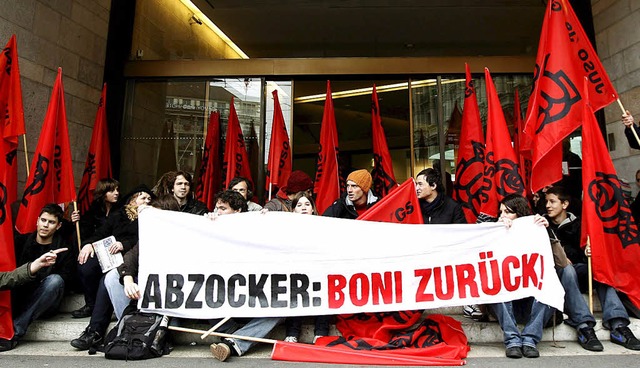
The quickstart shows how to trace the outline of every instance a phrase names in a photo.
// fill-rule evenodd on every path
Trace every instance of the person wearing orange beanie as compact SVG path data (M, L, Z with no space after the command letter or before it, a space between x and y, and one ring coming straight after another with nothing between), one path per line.
M363 213L379 200L373 193L371 189L373 180L371 174L365 169L360 169L351 172L347 178L347 189L345 195L335 201L323 214L324 216L351 219L355 219Z

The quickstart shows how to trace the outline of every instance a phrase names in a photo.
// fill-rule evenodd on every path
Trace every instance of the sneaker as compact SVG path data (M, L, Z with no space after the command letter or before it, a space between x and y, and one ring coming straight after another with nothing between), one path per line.
M590 351L594 351L599 352L604 350L604 347L598 339L594 330L592 327L585 327L578 330L578 341L583 348Z
M17 345L17 338L7 339L0 338L0 352L8 351L14 349Z
M513 347L511 347L506 349L505 353L506 357L516 359L522 358L523 356L522 350L521 347L517 346Z
M98 332L90 330L88 326L80 337L73 340L69 343L75 348L81 350L89 350L93 346L99 345L102 341L102 337Z
M210 345L210 350L213 356L218 360L222 362L226 361L231 354L231 350L229 346L227 344L223 343L214 343Z
M93 307L87 306L89 305L84 305L84 306L76 310L72 311L71 315L72 315L73 318L84 318L89 317L92 315Z
M463 308L463 315L468 318L478 321L483 318L483 313L480 309L478 305L465 305Z
M625 327L619 327L611 331L610 336L610 340L614 343L622 346L628 349L633 350L640 350L640 341L635 337L633 333L628 327L624 326Z
M293 336L287 336L284 340L284 342L295 343L299 342L298 341L297 337Z
M522 348L522 354L527 358L537 358L541 355L540 354L538 350L537 347L530 346L524 345Z

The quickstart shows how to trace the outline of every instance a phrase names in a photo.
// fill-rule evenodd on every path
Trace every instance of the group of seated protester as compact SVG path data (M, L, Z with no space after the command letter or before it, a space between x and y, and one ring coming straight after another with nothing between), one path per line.
M209 209L193 197L191 176L187 172L173 171L162 176L152 190L142 184L120 199L119 184L115 179L103 179L98 183L90 209L81 216L75 211L70 218L80 222L82 245L79 252L64 251L73 248L68 229L63 229L63 213L59 205L51 204L42 208L35 233L16 236L17 269L10 273L0 273L0 288L12 288L14 305L13 313L15 336L11 340L0 339L0 351L12 350L25 334L29 325L34 319L56 313L67 288L77 272L86 304L71 314L75 318L90 317L88 325L79 337L70 342L78 350L88 350L102 344L113 313L120 320L129 306L142 296L137 282L139 257L138 244L138 213L149 205L158 209L202 215L214 221L220 216L250 211L282 211L308 215L321 215L354 220L379 200L372 191L372 178L368 170L360 169L348 174L345 194L334 201L322 215L318 213L312 192L314 182L307 174L299 170L292 172L286 184L277 190L273 198L262 207L253 201L252 183L244 178L234 178L226 189L216 195L214 208ZM538 200L544 202L544 212L534 215L534 223L547 229L550 239L560 242L568 260L566 264L556 267L558 277L565 291L564 322L576 329L579 343L583 348L592 351L604 351L594 331L596 321L583 296L588 284L587 259L590 249L582 250L580 242L580 218L569 211L572 199L561 186L550 186ZM508 302L466 307L497 320L504 333L505 355L510 358L535 358L540 355L538 348L544 328L562 322L562 318L556 320L557 311L532 297ZM429 167L416 175L416 191L425 224L466 223L461 206L444 193L439 171ZM594 281L594 288L600 300L603 326L610 331L610 340L628 349L640 350L640 342L629 329L630 319L624 304L625 297L609 286ZM284 318L227 319L216 331L258 338L266 337L284 321L286 332L285 341L295 343L300 339L302 317ZM521 195L509 195L500 202L499 219L508 228L516 218L535 214L531 208L540 208ZM210 347L214 357L221 361L246 354L257 342L231 338L224 338ZM125 263L103 274L92 247L92 243L110 236L116 239L107 250L112 254L121 253ZM315 340L328 334L332 316L315 316ZM184 324L180 319L172 318L171 325ZM220 320L209 320L210 325L219 324Z

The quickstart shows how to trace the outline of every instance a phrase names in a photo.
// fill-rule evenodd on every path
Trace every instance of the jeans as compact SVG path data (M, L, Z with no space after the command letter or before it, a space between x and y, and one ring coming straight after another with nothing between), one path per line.
M503 332L504 343L506 348L526 346L536 347L542 338L543 328L547 320L551 315L551 309L548 305L543 304L532 298L527 298L510 302L491 304ZM527 322L521 334L517 324L518 319L514 313L514 308L516 313L523 315L523 320Z
M56 274L50 274L41 281L39 285L29 298L25 308L13 321L14 326L15 338L20 339L26 334L29 323L43 315L55 314L57 311L64 295L64 281L60 275Z
M231 320L224 324L219 329L220 332L231 333L241 336L264 338L276 327L284 320L284 318L276 317L262 317L260 318L252 318L242 327L234 331L229 331L229 326L238 326L235 321ZM226 339L232 342L239 356L241 356L258 343L258 342L239 339Z
M104 284L107 291L116 315L117 319L120 320L125 309L131 302L132 300L128 298L125 294L124 290L124 286L120 282L120 276L117 269L113 269L107 273L104 278Z
M577 272L573 265L569 265L564 268L555 268L565 292L564 312L569 317L565 322L569 325L577 329L589 326L592 327L595 325L595 319L593 315L590 311L587 304L580 291Z
M89 325L89 330L98 332L102 336L104 336L110 322L113 309L109 296L104 283L104 276L99 283L95 301L95 305L93 309Z
M92 308L96 305L97 292L103 275L102 270L97 259L97 255L93 257L89 257L85 263L78 266L78 275L84 294L85 304Z
M593 281L593 286L597 294L601 304L603 313L603 326L608 329L612 329L623 326L628 326L630 322L628 314L615 289L605 284ZM588 288L588 265L580 263L573 265L580 285L584 291Z
M286 336L293 336L299 338L301 327L304 317L287 317L285 322L286 330ZM315 329L314 334L317 336L325 336L329 335L329 324L331 316L320 315L313 317L315 324Z

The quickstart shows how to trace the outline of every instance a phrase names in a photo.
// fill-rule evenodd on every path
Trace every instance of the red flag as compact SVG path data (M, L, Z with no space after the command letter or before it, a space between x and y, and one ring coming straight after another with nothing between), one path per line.
M2 156L6 162L6 166L0 173L0 179L7 189L6 202L10 204L16 201L17 197L17 158L18 136L25 134L25 128L19 67L17 50L16 35L12 36L0 55L0 112L0 125L2 141L0 146Z
M535 192L544 187L562 179L562 151L561 142L573 131L582 124L582 112L579 102L583 97L581 93L581 84L584 77L588 78L592 109L597 110L617 99L617 94L607 74L580 23L567 0L549 0L542 29L535 69L533 90L529 102L525 122L525 132L532 137L533 147L531 189Z
M214 110L210 115L204 149L200 169L198 183L195 192L195 198L204 203L208 208L213 209L215 206L214 200L216 193L220 190L221 178L221 161L219 145L221 133L220 132L220 113Z
M78 203L81 213L86 212L89 208L93 199L94 190L99 180L112 177L112 172L110 150L106 114L106 95L107 87L105 82L102 92L98 107L91 140L78 195Z
M446 137L445 144L460 145L460 136L462 124L462 113L456 100L450 117L448 123L448 127L446 133Z
M3 199L0 203L0 272L13 270L15 266L14 242L12 225L11 204L17 200L17 156L18 136L25 134L23 108L16 38L13 34L0 55L0 112L0 126L1 132L0 139L0 195ZM14 335L11 305L10 290L0 292L0 338L11 339Z
M587 235L590 239L594 279L608 285L626 294L636 307L640 307L640 275L637 270L640 259L639 229L633 217L628 201L624 195L616 172L594 114L594 108L585 102L583 107L584 119L582 130L582 181L584 192L582 211L582 244L586 244Z
M266 175L266 190L270 197L273 191L275 194L275 189L280 187L286 184L292 169L292 156L290 143L286 128L285 122L276 89L272 93L274 101L274 109L272 125L267 168Z
M382 198L387 195L391 191L398 186L394 175L391 157L389 152L385 133L381 123L381 119L379 107L379 102L375 85L374 83L372 94L372 128L374 167L371 173L373 181L374 193Z
M411 224L424 224L416 192L415 183L413 178L409 178L402 184L394 189L384 198L379 201L356 219L360 220Z
M340 197L340 181L338 157L338 139L336 123L331 90L329 81L327 81L327 87L325 104L320 134L320 148L317 160L317 168L315 180L314 192L317 198L316 202L318 213L323 213L336 199Z
M19 209L16 225L17 230L23 234L35 231L37 218L42 207L48 203L64 203L74 201L76 197L70 148L62 79L62 69L59 68L43 124L37 147L30 168L30 172Z
M464 213L468 223L475 223L480 212L482 198L485 146L483 131L474 83L468 66L465 62L466 80L465 96L457 164L456 169L456 180L454 184L453 198L462 205Z
M250 168L247 149L239 121L234 104L234 98L232 97L230 105L230 110L226 135L225 149L222 169L224 176L224 188L228 187L230 181L235 177L240 176L246 178L252 183L252 187L254 187Z
M531 137L523 132L524 124L521 112L519 94L516 88L514 99L514 148L518 157L519 171L525 188L525 192L531 193L530 187L531 169Z
M487 115L487 127L484 172L483 200L481 205L480 214L484 221L490 221L498 218L499 204L505 196L512 194L525 195L523 183L518 171L518 161L512 145L510 136L497 92L488 68L485 68L486 89L488 110Z
M336 326L343 336L326 336L318 339L312 349L297 349L289 345L275 346L272 359L282 360L350 364L405 365L463 365L469 349L466 338L459 321L447 316L439 315L430 315L420 322L422 311L403 311L405 312L371 313L339 316Z

